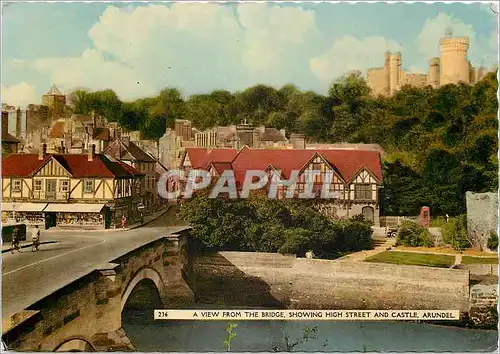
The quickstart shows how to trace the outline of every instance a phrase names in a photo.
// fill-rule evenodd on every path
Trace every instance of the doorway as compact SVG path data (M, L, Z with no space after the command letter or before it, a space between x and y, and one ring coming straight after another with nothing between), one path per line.
M45 212L45 229L48 229L56 226L56 213L47 212L46 214Z
M374 221L374 210L372 207L366 206L362 208L362 215L364 216L365 220L370 222L373 223Z

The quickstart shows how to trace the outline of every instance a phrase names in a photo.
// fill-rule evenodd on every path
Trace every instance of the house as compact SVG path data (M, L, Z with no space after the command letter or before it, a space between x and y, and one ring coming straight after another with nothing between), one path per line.
M142 190L142 203L141 208L144 208L144 214L148 214L154 211L157 206L157 187L156 160L137 146L137 144L131 141L128 136L122 136L122 137L111 142L104 153L133 167L145 175L144 186Z
M49 154L44 143L38 154L12 154L2 159L2 219L42 226L46 228L55 227L107 228L119 226L123 215L131 222L139 218L138 207L144 174L132 167L122 162L114 160L101 154L96 154L94 145L87 154Z
M180 169L184 171L186 175L188 174L191 169L208 169L210 163L215 162L230 162L237 156L238 152L236 149L222 148L211 149L207 148L196 148L186 148L181 158L180 165Z
M211 150L195 148L187 149L183 161L183 168L185 172L193 168L208 170L213 177L218 177L226 170L231 170L234 174L237 188L241 188L244 182L246 171L251 170L266 171L269 176L279 171L281 179L290 179L293 171L298 171L297 184L294 197L305 191L307 174L311 170L320 171L320 175L314 176L313 191L319 198L328 173L333 176L329 187L330 191L337 191L338 197L327 199L318 199L317 206L318 210L325 214L334 218L350 217L362 214L366 219L372 221L375 225L379 225L379 190L382 184L382 172L380 155L377 151L361 150L334 149L322 150L298 149L253 149L245 147L236 153L234 149L215 149ZM278 189L278 198L285 196L287 188L283 186Z
M5 156L13 153L17 153L18 151L18 146L20 142L19 140L10 134L9 135L8 128L8 113L3 111L2 112L2 155Z

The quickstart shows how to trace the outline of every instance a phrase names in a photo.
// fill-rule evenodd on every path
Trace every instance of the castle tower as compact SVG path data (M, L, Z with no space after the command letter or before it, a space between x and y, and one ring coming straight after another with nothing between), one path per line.
M440 84L443 85L460 82L469 83L470 81L470 77L469 62L467 58L467 54L469 47L469 37L452 37L452 30L447 30L447 37L440 39L440 53L441 73Z
M390 95L394 94L399 88L400 84L400 79L402 60L400 51L389 55L389 81L390 79L389 91Z
M391 52L389 51L388 50L385 54L384 67L384 80L385 80L384 84L385 90L385 94L388 95L390 94L390 62Z
M437 57L435 57L431 59L430 58L427 79L427 84L432 86L433 87L438 87L440 83L440 59Z
M53 85L47 93L47 94L43 95L42 98L43 105L47 106L51 112L53 118L61 115L64 113L64 109L66 105L66 98L58 89L54 83Z

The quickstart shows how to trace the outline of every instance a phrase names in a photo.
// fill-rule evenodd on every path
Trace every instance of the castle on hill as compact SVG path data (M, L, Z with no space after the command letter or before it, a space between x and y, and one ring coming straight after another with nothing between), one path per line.
M439 87L448 84L457 84L461 82L468 84L474 84L482 79L491 71L484 67L473 67L467 56L470 41L468 37L454 37L451 30L447 30L446 36L440 40L439 44L440 52L440 57L431 58L428 63L428 71L426 74L420 73L414 73L406 71L402 68L402 54L399 52L392 53L386 51L384 66L375 68L368 69L367 78L368 85L371 89L373 95L378 95L391 96L403 86L408 85L421 88L426 86Z

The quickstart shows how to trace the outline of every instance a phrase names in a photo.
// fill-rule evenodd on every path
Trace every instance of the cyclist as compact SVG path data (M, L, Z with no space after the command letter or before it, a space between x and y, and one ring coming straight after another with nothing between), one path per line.
M20 241L17 228L13 228L12 237L12 246L11 253L14 253L15 250L17 250L21 253Z
M38 250L40 243L40 230L39 230L37 225L36 225L32 232L32 252L37 251L39 251Z

